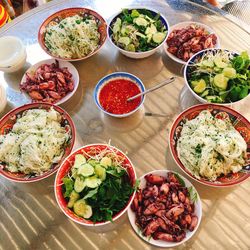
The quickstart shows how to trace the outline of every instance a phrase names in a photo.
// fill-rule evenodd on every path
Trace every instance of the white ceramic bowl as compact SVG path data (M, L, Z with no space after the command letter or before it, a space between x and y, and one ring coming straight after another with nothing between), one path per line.
M193 96L201 103L208 103L210 104L212 102L209 102L205 99L200 96L191 88L189 82L188 84L187 74L188 68L191 63L196 59L196 57L203 55L207 51L211 51L224 50L222 49L211 48L209 49L203 50L198 52L195 54L190 58L185 66L184 71L184 76L185 83L187 87ZM249 98L250 94L249 95L240 100L230 103L215 103L213 104L228 106L228 107L232 107L233 104L238 104L247 98ZM240 54L236 52L232 52L236 55L238 55Z
M70 99L73 96L77 89L79 84L79 75L77 70L73 64L69 62L65 61L58 60L60 68L67 67L69 71L72 75L73 80L74 84L74 89L73 91L68 93L68 94L58 101L59 102L53 103L58 105L63 103ZM22 78L21 83L21 84L25 82L26 80L26 73L28 73L33 74L37 68L41 66L43 64L51 64L55 62L55 59L48 59L39 62L30 67L25 73ZM33 101L32 100L29 95L25 92L23 92L24 95L29 102Z
M25 47L20 39L16 37L12 36L5 36L0 38L0 52L1 50L0 57L0 71L2 71L8 73L16 72L22 68L26 62L26 60L27 56Z
M131 225L134 230L142 239L151 244L155 246L162 247L174 247L179 245L182 244L187 241L194 235L198 228L200 224L202 216L202 205L201 200L197 191L190 181L185 178L181 175L180 174L173 171L165 170L155 170L150 172L149 172L138 179L140 179L140 183L139 188L143 189L144 188L146 187L146 181L144 177L145 176L149 174L157 175L162 176L167 176L168 171L169 172L173 173L178 174L181 179L185 182L185 186L188 187L192 187L194 192L196 192L197 196L197 201L193 204L195 204L195 214L198 218L198 222L195 228L192 232L190 231L186 231L186 237L180 242L170 242L159 240L155 240L151 237L147 237L142 234L139 228L135 223L136 217L135 213L131 208L131 206L129 207L128 212L129 222L130 220Z
M111 27L114 22L118 16L123 12L121 11L120 11L113 15L109 24L107 27L107 31L108 37L112 45L116 48L124 55L130 58L136 59L140 59L148 57L155 53L166 41L169 33L169 25L167 19L161 14L160 13L160 18L163 24L164 25L165 25L167 32L165 39L157 47L152 49L148 51L142 52L135 52L127 51L121 48L114 43L111 36L112 36L112 32L113 34ZM129 7L125 9L131 10L134 9L145 9L149 11L154 15L156 15L160 12L158 11L150 8L144 7L146 8L140 7Z
M140 104L133 110L131 112L123 114L115 114L108 112L104 109L100 103L99 98L100 92L103 86L107 84L110 80L119 79L126 79L130 80L136 84L139 88L141 92L145 92L145 88L141 80L137 77L136 76L126 72L115 72L108 75L107 75L100 80L99 81L96 86L94 92L94 100L98 108L103 112L108 115L113 116L111 117L122 118L127 117L135 113L143 104L145 100L145 95L142 96Z
M181 29L191 25L197 25L203 28L211 34L213 34L214 33L217 37L217 42L214 48L220 48L220 41L218 36L212 28L202 23L190 21L185 21L187 22L181 22L170 27L169 33L170 35L172 31L177 29ZM167 55L173 60L178 63L183 64L187 64L187 62L183 60L180 59L171 53L167 50L168 46L166 42L164 44L164 48Z

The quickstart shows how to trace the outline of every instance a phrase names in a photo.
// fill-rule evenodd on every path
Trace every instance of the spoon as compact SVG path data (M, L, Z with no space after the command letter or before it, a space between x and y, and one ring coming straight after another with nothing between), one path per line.
M153 91L162 87L172 82L176 79L176 77L172 77L168 79L147 90L145 90L145 91L138 94L127 99L127 101L131 101L141 96Z

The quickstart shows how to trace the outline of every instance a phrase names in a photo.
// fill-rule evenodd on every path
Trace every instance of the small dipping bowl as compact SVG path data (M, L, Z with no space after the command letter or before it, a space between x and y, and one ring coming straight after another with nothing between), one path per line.
M2 71L8 73L16 72L22 68L26 62L26 60L27 56L25 47L20 39L16 37L12 36L5 36L0 38L0 52L1 50L0 57L0 71Z
M102 106L100 97L103 91L107 92L107 87L105 91L104 87L109 84L112 83L113 87L115 86L114 83L115 80L129 80L127 81L132 82L139 88L139 92L130 96L126 97L128 98L145 91L145 88L141 80L137 77L129 73L123 72L114 72L102 78L97 84L94 91L94 99L97 106L104 113L113 117L120 118L127 117L131 115L137 111L143 104L145 99L144 95L137 98L141 98L139 104L138 99L131 101L131 104L136 104L132 102L134 102L138 103L131 111L126 112L122 113L113 113L107 110ZM111 102L112 101L114 100L115 96L110 97L112 96L109 95L105 100L107 102L112 98ZM125 84L122 88L120 85L122 84L119 84L119 86L124 93L125 89ZM119 99L117 99L116 109L119 104ZM116 86L118 87L118 83ZM132 89L130 87L130 89L128 91ZM116 90L117 92L117 87Z

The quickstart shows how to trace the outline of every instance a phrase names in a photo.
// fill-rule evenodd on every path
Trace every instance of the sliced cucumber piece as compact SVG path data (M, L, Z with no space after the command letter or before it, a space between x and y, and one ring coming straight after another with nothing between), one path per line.
M206 88L206 84L205 80L201 79L197 82L199 83L194 87L194 91L199 94L203 92Z
M193 88L197 85L198 85L199 81L195 80L196 81L191 81L191 84Z
M150 17L146 15L143 17L149 21L149 22L154 23L155 21L155 20L150 18Z
M213 102L216 98L216 96L207 96L204 98L210 102Z
M215 65L214 70L215 72L220 73L222 70L222 68L220 68L216 66Z
M215 57L214 62L216 66L220 68L224 68L228 66L229 65L221 60L223 59L219 57Z
M77 201L76 201L73 206L73 211L74 209L75 214L86 219L90 218L91 217L93 213L92 212L92 207L86 204L85 200L81 199Z
M128 37L120 37L118 41L118 43L123 44L126 46L130 44L130 38Z
M210 67L210 68L214 67L214 62L210 60L204 60L203 62L202 60L202 65L206 67Z
M141 16L140 15L140 14L137 10L133 9L131 13L131 17L134 18Z
M226 90L228 85L228 80L229 80L228 78L223 75L225 74L220 73L222 74L219 74L215 75L214 80L214 85L220 89L222 90Z
M145 38L147 37L143 34L139 32L135 32L136 35L143 38Z
M235 78L237 73L235 69L233 68L232 68L227 67L223 69L223 72L224 76L230 78L228 79L232 79Z
M126 50L129 51L135 52L135 48L134 44L128 44L130 45L126 46Z
M98 161L93 159L90 159L86 162L89 164L94 167L98 164L100 163Z
M147 43L151 43L150 42L152 38L153 34L152 35L151 33L147 35Z
M151 24L151 26L146 28L145 33L146 34L152 34L152 35L156 33L157 31L157 30L154 24Z
M81 154L76 154L75 157L75 161L73 167L74 168L78 168L82 165L86 163L86 158Z
M126 27L122 26L121 30L121 34L122 36L126 36L127 35L127 31Z
M201 97L204 97L208 95L209 94L209 90L205 90L201 95Z
M84 182L87 187L91 188L95 188L100 185L102 181L98 178L95 176L91 176L93 177L87 177Z
M67 205L67 207L72 208L74 204L80 197L80 195L74 190L73 190L70 195L69 201Z
M74 185L74 190L78 193L79 193L84 189L86 185L85 186L85 181L83 181L79 176L77 177L76 177Z
M95 168L95 172L96 174L102 181L106 179L106 172L105 168L100 165L97 165Z
M139 18L135 18L134 21L138 26L145 26L145 28L148 24L148 21L145 19L141 17L137 17Z
M158 44L160 44L164 39L166 35L167 34L160 32L156 32L158 33L153 34L153 41Z
M100 162L100 165L106 168L109 166L112 166L112 162L111 158L107 157L103 157Z
M78 169L76 168L72 168L71 171L72 175L71 173L71 177L75 179L77 177L77 173Z
M121 19L119 18L117 18L115 23L114 24L113 29L113 33L115 33L115 34L119 32L121 29Z
M88 163L84 163L86 164L80 166L78 169L77 174L80 175L84 176L85 177L92 176L90 175L94 174L94 167Z

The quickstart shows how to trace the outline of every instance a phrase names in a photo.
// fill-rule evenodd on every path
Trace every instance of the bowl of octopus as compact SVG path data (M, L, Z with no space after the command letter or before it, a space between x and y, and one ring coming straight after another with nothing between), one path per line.
M201 200L197 191L193 185L185 178L181 175L175 172L167 170L156 170L143 175L140 179L140 183L133 201L128 211L128 216L132 227L139 237L152 245L160 247L173 247L182 244L191 238L195 233L200 225L202 214L202 207Z

